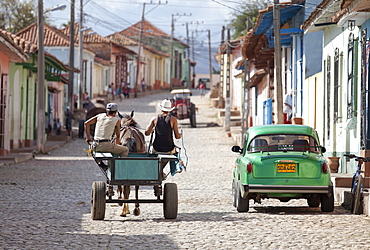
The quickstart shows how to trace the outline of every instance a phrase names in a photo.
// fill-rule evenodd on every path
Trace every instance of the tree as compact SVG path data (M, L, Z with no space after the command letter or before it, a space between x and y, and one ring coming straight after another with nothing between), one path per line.
M8 31L12 33L16 33L21 30L27 27L36 21L36 12L37 14L36 8L31 0L2 0L0 3L0 28Z
M247 22L249 22L249 28L252 28L255 23L257 20L258 14L260 10L266 9L269 4L272 4L273 1L269 0L253 0L249 1L245 1L240 6L239 4L239 9L233 13L234 17L231 22L230 25L233 32L233 39L237 38L246 34Z

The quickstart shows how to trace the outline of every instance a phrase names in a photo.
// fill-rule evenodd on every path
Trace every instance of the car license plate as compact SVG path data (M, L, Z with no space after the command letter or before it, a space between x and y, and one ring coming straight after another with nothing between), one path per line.
M295 163L291 163L287 164L288 163L281 164L283 163L278 163L277 166L277 172L282 173L295 173L296 171L296 165Z

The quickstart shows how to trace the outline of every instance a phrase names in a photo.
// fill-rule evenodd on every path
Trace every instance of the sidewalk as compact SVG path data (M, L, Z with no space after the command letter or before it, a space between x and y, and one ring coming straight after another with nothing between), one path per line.
M0 156L0 166L8 165L26 161L34 157L35 153L37 153L37 145L36 145L29 147L25 147L17 149L12 149L10 153L8 155L4 156ZM45 151L48 152L52 151L54 149L62 146L73 139L69 136L65 136L68 137L63 140L47 140L45 143ZM74 136L78 136L76 132L73 132Z

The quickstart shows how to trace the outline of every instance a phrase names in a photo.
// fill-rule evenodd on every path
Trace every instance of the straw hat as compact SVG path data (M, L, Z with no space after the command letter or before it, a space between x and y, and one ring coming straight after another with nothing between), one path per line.
M171 106L173 105L172 104L170 100L166 99L164 99L161 104L160 107L161 105L161 110L167 112L169 112L173 110L175 108Z

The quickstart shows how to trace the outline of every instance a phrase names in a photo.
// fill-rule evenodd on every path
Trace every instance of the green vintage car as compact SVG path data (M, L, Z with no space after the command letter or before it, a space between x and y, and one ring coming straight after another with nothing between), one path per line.
M261 204L261 199L267 199L271 198L278 199L282 202L286 202L292 199L307 199L308 207L319 207L321 202L321 211L326 212L332 212L334 209L334 200L333 189L327 159L323 154L326 150L320 144L317 132L312 127L301 125L282 125L274 125L254 126L248 129L244 149L237 146L232 146L232 151L241 154L236 160L233 175L232 191L233 193L233 204L237 209L238 212L249 212L249 200L253 200Z

